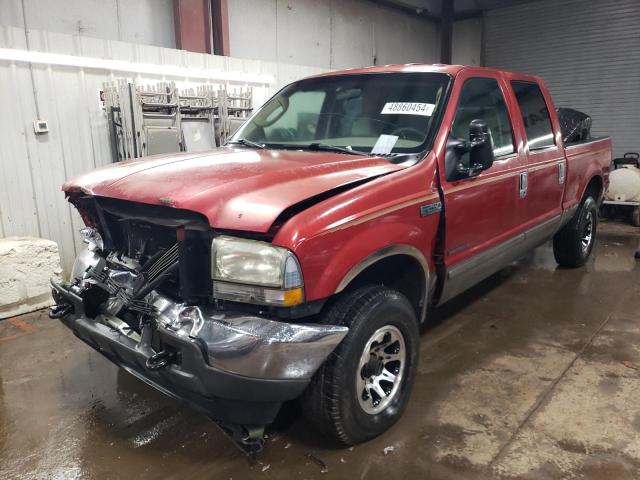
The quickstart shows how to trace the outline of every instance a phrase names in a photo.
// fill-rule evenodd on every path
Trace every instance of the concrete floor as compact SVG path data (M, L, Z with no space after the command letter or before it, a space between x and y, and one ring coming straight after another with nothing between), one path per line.
M400 478L459 479L512 478L540 479L553 478L640 479L640 263L633 259L633 251L640 247L639 229L619 224L602 224L595 256L584 269L557 270L548 244L522 262L500 273L432 315L432 325L423 336L420 368L410 404L402 420L383 437L351 449L334 449L302 423L294 405L287 407L257 461L248 460L203 416L158 393L119 369L76 339L69 331L40 312L0 322L0 479L207 478L362 478L381 479Z

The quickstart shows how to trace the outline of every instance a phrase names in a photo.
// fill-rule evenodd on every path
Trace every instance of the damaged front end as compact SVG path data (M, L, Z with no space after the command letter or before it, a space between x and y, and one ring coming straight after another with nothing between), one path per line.
M197 214L170 208L78 195L71 198L89 227L82 231L87 248L76 257L69 283L51 283L55 304L49 316L59 319L86 343L129 372L168 395L188 402L203 411L218 423L248 451L261 448L263 427L273 421L283 401L295 398L301 394L318 368L347 333L346 327L280 320L265 306L253 309L215 297L230 283L218 282L214 293L211 245L216 237L207 223ZM239 285L232 293L236 294L245 286ZM272 288L260 292L279 292Z

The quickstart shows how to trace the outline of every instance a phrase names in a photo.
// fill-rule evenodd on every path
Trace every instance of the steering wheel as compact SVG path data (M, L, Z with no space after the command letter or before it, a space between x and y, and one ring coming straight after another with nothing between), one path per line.
M392 135L400 136L404 139L408 139L406 135L402 132L406 132L414 136L415 136L414 140L422 142L424 140L425 134L424 132L412 127L400 127L393 130Z

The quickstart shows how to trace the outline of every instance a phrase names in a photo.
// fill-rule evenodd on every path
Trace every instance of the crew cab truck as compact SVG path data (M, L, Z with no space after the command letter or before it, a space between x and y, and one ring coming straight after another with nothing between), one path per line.
M288 85L256 111L226 145L205 153L161 156L125 162L90 172L66 183L62 188L87 225L81 232L88 248L79 254L68 282L52 284L56 306L50 311L86 343L143 381L206 412L247 449L259 448L264 426L273 421L283 401L300 398L307 421L344 446L365 441L382 433L398 419L407 404L417 368L421 327L431 307L446 302L550 238L559 265L580 268L592 252L597 226L597 205L607 184L612 145L606 137L565 144L552 100L542 80L534 76L476 67L410 64L341 71L304 79Z

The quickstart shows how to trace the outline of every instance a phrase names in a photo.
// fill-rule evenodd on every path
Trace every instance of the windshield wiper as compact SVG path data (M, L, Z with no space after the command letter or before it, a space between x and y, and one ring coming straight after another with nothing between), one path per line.
M260 149L264 149L266 148L266 144L261 144L244 138L240 138L231 142L226 142L225 146L226 145L229 145L238 144L246 146Z
M226 145L238 144L260 149L266 149L267 147L274 148L301 149L305 149L315 151L321 151L345 153L347 154L365 156L371 156L370 154L344 147L320 143L312 143L308 145L286 144L266 144L258 143L244 138L240 138L233 141L227 142Z
M370 156L369 154L357 150L353 150L349 148L320 143L312 143L305 147L301 147L311 150L333 152L346 153L348 154L366 156Z

